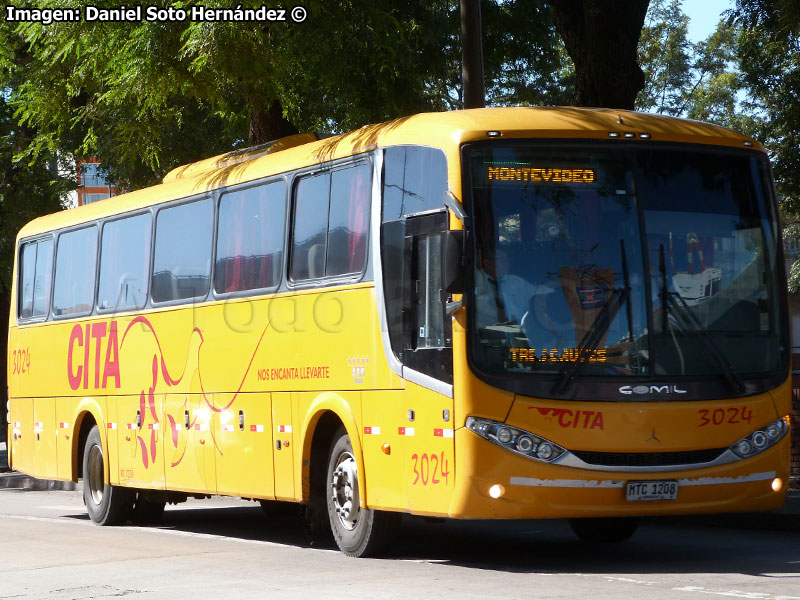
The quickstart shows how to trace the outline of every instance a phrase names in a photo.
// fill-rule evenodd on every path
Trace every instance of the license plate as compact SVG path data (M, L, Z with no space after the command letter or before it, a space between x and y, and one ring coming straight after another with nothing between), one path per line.
M626 501L633 501L676 500L678 493L678 483L674 480L654 480L650 481L631 481L627 482L626 491Z

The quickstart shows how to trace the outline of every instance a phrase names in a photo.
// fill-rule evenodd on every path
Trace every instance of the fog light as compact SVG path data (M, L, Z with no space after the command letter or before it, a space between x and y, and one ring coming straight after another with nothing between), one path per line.
M509 443L512 439L512 434L509 429L504 427L499 429L497 433L497 437L500 442L504 443Z
M755 432L752 436L752 443L756 448L761 449L765 447L768 441L767 436L764 432L759 430Z
M505 487L500 484L495 484L490 487L489 492L490 498L497 499L503 496L505 492Z
M774 492L779 492L782 490L783 486L783 482L781 478L775 478L772 482L772 488Z

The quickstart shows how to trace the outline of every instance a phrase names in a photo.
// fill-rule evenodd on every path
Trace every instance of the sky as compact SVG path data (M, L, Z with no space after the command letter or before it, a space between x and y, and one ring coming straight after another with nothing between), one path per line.
M691 42L696 43L708 37L714 30L720 19L720 13L735 6L734 0L684 0L682 4L682 10L690 19L688 30L688 36Z

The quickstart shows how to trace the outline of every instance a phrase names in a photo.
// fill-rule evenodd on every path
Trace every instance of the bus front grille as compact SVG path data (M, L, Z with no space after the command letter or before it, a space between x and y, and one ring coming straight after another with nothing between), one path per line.
M618 453L583 451L571 451L575 456L589 464L595 465L625 467L641 467L698 464L712 462L721 456L728 448L710 449L679 452Z

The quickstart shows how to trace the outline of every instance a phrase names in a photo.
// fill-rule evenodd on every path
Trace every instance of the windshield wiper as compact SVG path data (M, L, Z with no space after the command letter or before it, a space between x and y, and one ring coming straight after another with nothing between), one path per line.
M611 296L595 319L579 344L579 352L576 361L564 372L550 392L554 395L561 395L567 391L571 383L579 372L587 363L607 332L621 307L627 302L631 291L624 245L624 241L620 239L624 287L614 289ZM632 339L631 314L628 310L629 335Z
M662 305L662 331L666 332L669 326L668 309L673 309L673 315L680 327L696 334L714 359L722 369L722 375L732 389L740 394L745 392L746 388L742 379L721 351L680 294L676 292L671 292L667 289L666 280L666 269L664 255L664 245L660 244L659 268L661 279L661 287L660 294Z

